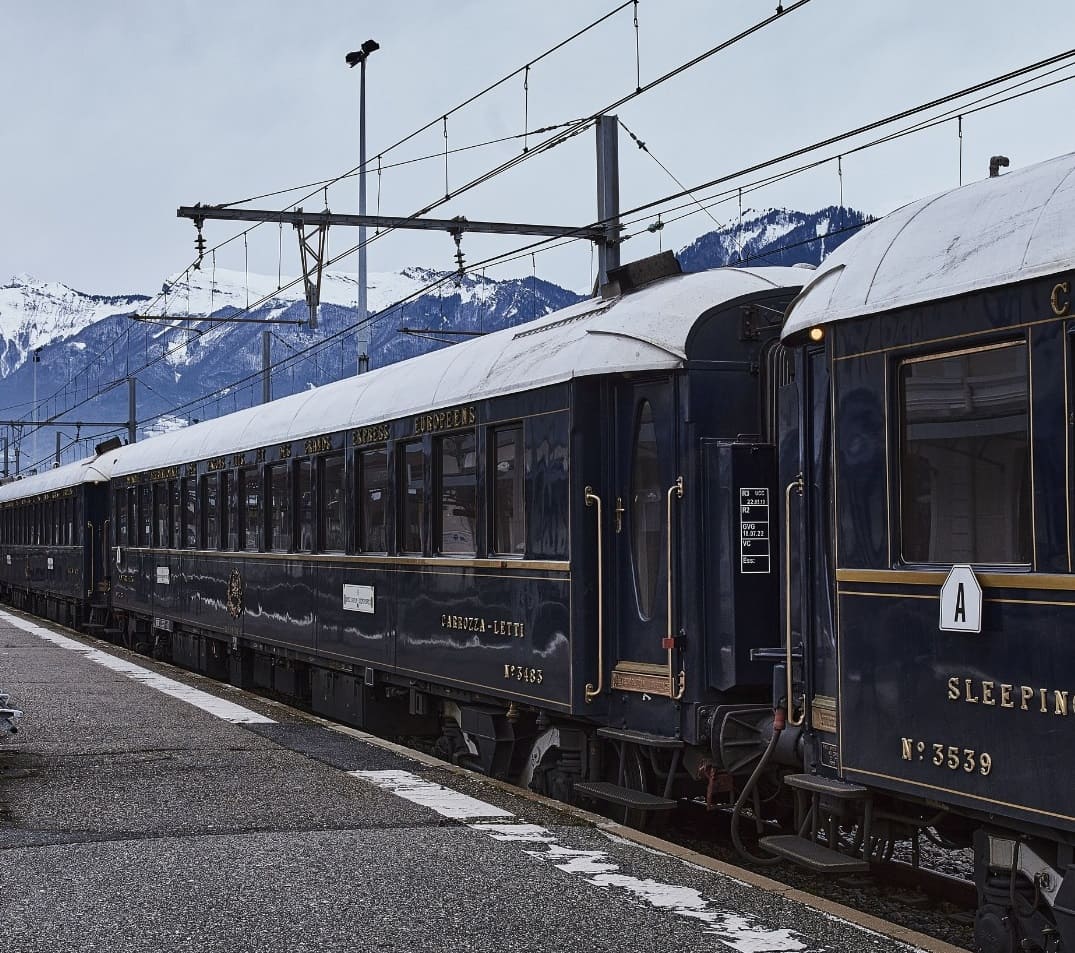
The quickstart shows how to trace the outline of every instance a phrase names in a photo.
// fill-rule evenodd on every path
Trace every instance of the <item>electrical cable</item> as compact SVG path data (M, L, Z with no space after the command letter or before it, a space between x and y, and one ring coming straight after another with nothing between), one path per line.
M812 145L798 149L766 162L757 164L739 172L726 175L690 189L684 189L679 192L640 206L620 214L623 215L632 215L683 197L698 191L703 188L711 187L716 184L721 184L735 178L787 160L788 158L805 154L813 149L821 148L869 130L875 129L902 118L906 118L918 112L934 107L939 104L946 104L971 93L980 91L992 85L1025 75L1044 66L1054 64L1075 55L1075 49L1065 52L1003 75L954 93L949 94L916 107L902 111L893 115L857 128L841 135L826 139ZM525 248L516 250L516 253L525 254L528 249L550 244L548 239L544 241L533 243ZM334 257L328 264L332 264L352 253L356 250L357 246ZM494 264L502 259L507 260L507 256L495 256L484 263L477 263L477 266ZM255 303L250 307L255 308L272 296L268 296L261 301ZM1038 89L1034 89L1018 94L1018 96L1026 95ZM1068 80L1068 77L1048 85L1054 85ZM350 326L345 331L354 330L356 326ZM297 280L286 287L288 288L299 282ZM172 352L168 352L157 360L162 359ZM844 154L857 150L845 150ZM988 108L985 106L978 106L979 109ZM671 72L681 71L683 67ZM800 0L802 4L809 0ZM1017 95L1009 98L1018 98ZM965 109L962 114L967 114ZM994 94L992 98L1000 94ZM858 148L866 148L865 145Z

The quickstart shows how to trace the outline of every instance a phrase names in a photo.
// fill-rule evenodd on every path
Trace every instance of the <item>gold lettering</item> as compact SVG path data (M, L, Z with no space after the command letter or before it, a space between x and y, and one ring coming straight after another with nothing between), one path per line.
M413 427L414 434L418 435L475 424L477 419L476 411L473 406L469 405L418 416L414 418ZM380 439L389 439L387 433Z
M978 703L979 699L972 694L972 679L965 679L965 685L966 701L969 703Z
M982 704L992 706L996 704L993 695L994 682L990 681L984 681L981 683L982 693Z
M959 677L957 676L953 676L948 679L948 696L949 700L958 700L960 696Z
M1039 689L1040 703L1041 706L1040 709L1042 713L1048 713L1047 704L1046 700L1047 690L1044 688Z
M1055 709L1054 713L1057 715L1068 715L1068 700L1069 692L1065 690L1055 690L1054 695Z
M355 430L352 435L353 443L356 446L379 442L386 442L390 436L388 424L380 424L371 426L362 427Z
M901 738L902 756L903 760L912 760L912 752L913 740L910 738Z
M1065 316L1069 313L1070 305L1070 299L1061 301L1061 295L1067 296L1069 292L1069 283L1066 281L1059 283L1053 287L1050 297L1050 302L1054 315L1058 317Z
M1011 695L1013 686L1009 684L1001 684L1001 707L1006 708L1014 708L1014 703L1011 699Z
M1029 710L1028 705L1029 700L1033 697L1034 693L1033 687L1025 686L1021 686L1020 692L1021 698L1021 709L1025 711Z

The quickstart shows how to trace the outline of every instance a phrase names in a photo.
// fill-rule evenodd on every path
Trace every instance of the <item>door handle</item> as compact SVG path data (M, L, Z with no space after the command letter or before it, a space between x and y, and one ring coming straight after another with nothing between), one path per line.
M603 657L604 644L603 623L603 545L602 522L602 500L592 492L592 487L588 485L584 489L586 507L596 506L597 580L597 604L598 620L597 624L598 646L598 670L596 688L591 682L585 685L585 702L589 703L602 693L604 664Z
M803 475L801 472L785 489L785 536L784 540L785 558L785 651L787 710L787 723L794 726L801 725L805 719L805 693L802 698L803 709L797 720L794 715L793 678L792 671L793 661L792 638L791 585L791 499L793 492L801 496L804 491L804 482Z
M674 574L673 515L673 499L682 499L684 492L684 479L680 475L667 492L667 551L666 555L667 571L667 635L663 642L667 652L668 693L670 698L678 699L683 696L685 689L685 671L679 672L679 688L676 687L676 677L673 666L673 655L675 643L674 612Z

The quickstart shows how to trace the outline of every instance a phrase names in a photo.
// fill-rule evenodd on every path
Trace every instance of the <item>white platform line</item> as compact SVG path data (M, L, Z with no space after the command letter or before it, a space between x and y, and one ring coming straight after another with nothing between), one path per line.
M477 799L423 779L410 772L399 770L365 771L359 770L347 772L352 776L369 782L400 797L433 810L446 817L463 820L469 819L502 817L511 818L514 814Z
M559 844L557 835L538 825L522 824L471 824L471 828L502 842L515 842L527 845L526 854L568 873L578 875L594 887L619 890L652 907L702 924L704 933L739 953L792 953L809 950L824 950L826 947L808 946L803 935L787 928L771 928L738 911L722 909L693 888L625 875L605 851L576 849Z
M239 724L274 724L274 720L239 705L164 676L138 665L90 647L40 626L4 612L0 611L0 620L64 649L78 652L90 661L135 680L169 696L176 698L228 722Z

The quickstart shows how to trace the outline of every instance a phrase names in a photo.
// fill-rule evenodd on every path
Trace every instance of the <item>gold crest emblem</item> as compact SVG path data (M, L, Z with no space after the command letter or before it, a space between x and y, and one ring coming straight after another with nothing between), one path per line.
M243 613L243 602L244 586L241 573L237 569L232 571L228 584L226 605L229 615L236 619Z

